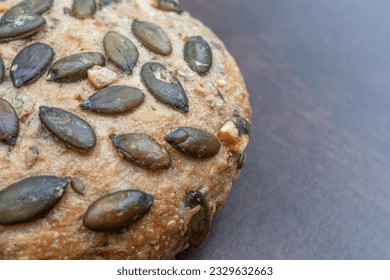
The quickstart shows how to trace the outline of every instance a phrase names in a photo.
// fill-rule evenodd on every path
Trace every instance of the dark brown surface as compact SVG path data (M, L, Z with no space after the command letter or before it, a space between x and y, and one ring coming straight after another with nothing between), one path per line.
M235 184L228 202L215 218L211 235L202 249L190 249L179 255L180 259L390 259L390 9L390 2L386 0L369 1L363 0L316 1L308 0L181 0L185 9L211 27L224 41L242 69L250 93L253 110L253 128L248 160L239 181Z

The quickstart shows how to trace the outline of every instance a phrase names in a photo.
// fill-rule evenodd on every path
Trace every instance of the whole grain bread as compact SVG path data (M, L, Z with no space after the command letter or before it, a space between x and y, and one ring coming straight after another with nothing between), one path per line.
M119 73L119 78L113 85L126 85L140 89L146 95L143 104L129 113L104 116L83 110L78 105L97 91L87 79L67 84L51 82L42 77L30 85L20 88L14 87L8 71L0 88L0 97L8 101L15 109L20 120L20 131L15 147L0 143L0 191L17 181L33 176L44 175L77 177L78 182L82 181L84 190L79 192L69 187L57 205L42 217L13 225L0 225L0 259L173 259L176 254L189 246L187 231L191 217L199 211L199 207L191 208L185 206L185 199L188 194L200 191L206 199L212 217L225 202L238 171L237 164L249 141L249 133L241 133L232 118L240 117L250 121L251 111L244 81L235 61L215 34L187 12L179 13L158 9L156 0L126 0L101 7L93 17L82 20L72 17L68 10L73 5L71 0L56 0L51 10L41 15L48 21L45 28L29 38L0 44L0 57L4 59L5 69L9 70L16 54L25 47L38 41L52 46L55 53L54 61L72 54L83 52L104 52L102 40L106 33L113 30L129 38L138 47L139 59L131 75L127 75L107 59L106 68ZM95 232L83 226L83 218L88 207L97 199L107 194L126 189L140 190L153 196L154 201L149 213L136 223L119 231L107 232ZM68 147L55 138L42 124L38 116L39 106L57 107L72 112L89 123L95 131L97 138L96 146L85 153ZM120 157L110 138L124 133L144 133L151 136L168 151L172 159L170 168L162 170L149 170L133 164ZM177 76L186 92L189 103L189 113L183 113L155 99L145 86L141 77L141 67L150 61L162 63ZM219 137L221 148L217 155L207 159L197 159L184 154L164 141L164 137L177 127L192 127L204 130ZM165 31L172 44L172 54L163 56L146 49L131 31L132 20L149 21L155 23ZM210 45L213 55L213 66L207 74L199 75L190 69L183 56L185 42L192 36L202 36ZM8 1L13 5L19 1Z

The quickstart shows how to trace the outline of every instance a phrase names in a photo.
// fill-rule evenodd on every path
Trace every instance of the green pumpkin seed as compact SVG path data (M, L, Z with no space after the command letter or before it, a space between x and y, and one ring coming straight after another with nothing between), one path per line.
M156 140L149 136L145 134L139 134L133 133L113 137L112 140L117 150L123 155L126 160L139 166L153 170L162 169L166 169L170 167L171 163L171 159L170 155Z
M248 135L249 137L250 133L250 130L251 126L248 120L245 119L241 117L233 117L231 120L235 125L238 131L240 137L244 134Z
M185 200L185 207L188 207L192 209L200 205L200 210L192 217L188 225L188 230L187 228L186 234L188 237L189 243L195 247L201 247L206 240L210 231L211 225L211 216L208 204L206 200L201 192L197 191L197 192L188 194Z
M31 36L43 28L46 24L46 20L42 17L38 15L30 14L25 14L23 15L19 15L15 17L11 18L5 20L0 23L0 42L7 42L16 40L24 38Z
M189 39L186 43L184 49L184 58L187 63L191 69L199 74L204 74L210 70L213 62L212 51L207 41L206 41L200 36L196 36Z
M156 53L163 55L168 55L172 53L172 46L170 41L166 33L157 25L151 22L134 20L132 24L132 30L134 34L141 42L146 48Z
M247 155L246 151L242 151L244 152L240 153L237 163L237 168L238 170L242 169L246 161Z
M158 8L165 11L171 11L179 13L182 13L183 11L180 6L179 0L159 0L158 3Z
M2 16L1 21L2 22L7 19L20 15L27 14L35 14L40 15L49 10L53 5L54 0L26 0L21 2L14 6L10 9Z
M97 6L95 0L75 0L73 1L72 10L72 15L77 18L80 19L90 18L95 14Z
M133 68L138 61L139 53L137 48L130 39L114 31L109 31L105 36L103 40L104 48L106 53L111 61L120 69L124 71L128 74L131 74Z
M96 142L96 136L91 126L85 121L79 117L67 111L58 108L42 106L39 109L39 116L41 121L46 128L52 133L61 141L65 144L71 147L81 150L87 150L91 149L95 146Z
M68 56L57 61L53 64L49 70L47 80L62 83L67 83L76 82L83 79L87 78L88 70L92 68L96 65L101 66L105 66L105 58L101 53L97 52L86 52Z
M210 133L199 129L188 127L179 127L164 137L166 142L167 142L176 149L192 157L199 158L208 158L216 155L219 151L221 146L219 141L217 137Z
M30 177L13 184L0 191L0 224L7 225L21 223L38 217L46 213L55 206L64 194L66 186L71 182L69 177L62 178L51 176L37 176L35 177Z
M184 112L189 112L188 100L186 92L182 86L180 82L176 76L162 64L154 62L149 62L142 67L141 74L144 82L149 91L153 94L153 96L161 102L181 110Z
M5 75L5 68L3 59L0 56L0 86L3 83Z
M102 197L95 201L88 209L84 217L83 222L84 226L90 230L102 232L115 231L123 229L130 225L131 225L143 218L151 209L154 199L152 195L140 191L132 190L125 190L123 191L115 192Z
M18 116L15 110L11 104L7 101L1 98L0 99L0 140L9 145L14 145L16 144L16 140L19 133L19 121Z
M52 61L54 54L53 49L49 46L45 44L41 43L36 43L31 45L30 45L20 51L16 56L12 64L10 72L15 87L19 88L30 84L36 80L43 75L44 71L49 67Z
M97 92L89 98L80 104L80 107L97 113L104 114L116 114L125 113L130 111L136 108L142 104L144 100L144 95L139 89L126 86L121 85L117 86L112 86L104 89Z

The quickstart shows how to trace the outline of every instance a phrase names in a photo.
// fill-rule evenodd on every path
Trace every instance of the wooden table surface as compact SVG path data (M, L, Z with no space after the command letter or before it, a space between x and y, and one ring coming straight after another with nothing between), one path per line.
M191 248L179 255L177 259L390 259L390 9L389 0L314 0L181 0L183 7L214 30L226 44L240 66L250 92L253 111L252 139L248 152L249 157L240 179L234 186L226 206L215 216L211 234L205 246L199 250Z

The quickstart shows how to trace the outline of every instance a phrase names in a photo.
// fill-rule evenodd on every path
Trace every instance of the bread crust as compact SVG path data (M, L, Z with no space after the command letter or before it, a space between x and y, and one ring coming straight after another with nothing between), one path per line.
M43 218L11 226L0 226L0 259L172 259L179 252L189 246L185 232L194 211L184 207L184 200L187 193L201 190L208 202L212 215L224 204L237 171L238 154L233 154L222 144L220 152L214 157L207 159L194 159L178 151L164 141L164 136L178 127L193 127L205 130L217 136L222 126L236 114L250 120L251 114L247 90L236 63L223 44L211 30L185 12L180 14L158 10L153 0L124 0L118 4L112 4L97 11L94 18L81 20L64 13L64 7L71 8L72 0L55 1L51 11L43 15L47 21L47 27L29 39L1 44L0 55L9 71L13 59L20 50L33 43L40 42L50 45L55 51L54 61L69 55L87 51L104 53L103 38L106 32L113 30L130 38L139 50L139 59L131 75L125 74L108 60L106 67L120 74L120 78L113 85L126 85L139 88L145 95L145 101L140 107L130 113L112 116L98 115L80 108L79 103L97 92L87 79L71 84L50 83L43 77L28 86L17 89L13 85L8 72L0 89L0 96L13 105L20 119L20 133L14 148L0 143L0 190L13 183L30 176L46 175L79 177L86 187L82 196L69 187L60 202ZM93 232L83 225L82 220L87 208L92 202L106 194L127 189L141 190L154 196L154 203L149 213L142 220L119 232ZM41 105L61 108L71 112L84 119L93 127L97 137L97 144L91 151L81 152L70 148L57 141L39 122L38 109ZM110 137L127 133L144 133L150 135L168 151L173 159L170 169L153 171L132 164L119 156ZM176 74L187 93L190 113L183 113L156 100L144 86L140 73L142 65L151 61L160 62ZM131 24L134 19L152 22L162 27L172 42L173 52L168 56L158 55L146 49L131 33ZM207 74L201 76L191 70L183 57L184 44L190 37L199 35L209 42L213 53L213 66ZM31 164L31 147L35 147L40 151ZM243 145L237 148L243 152L248 141L242 141ZM19 1L9 1L15 4Z

